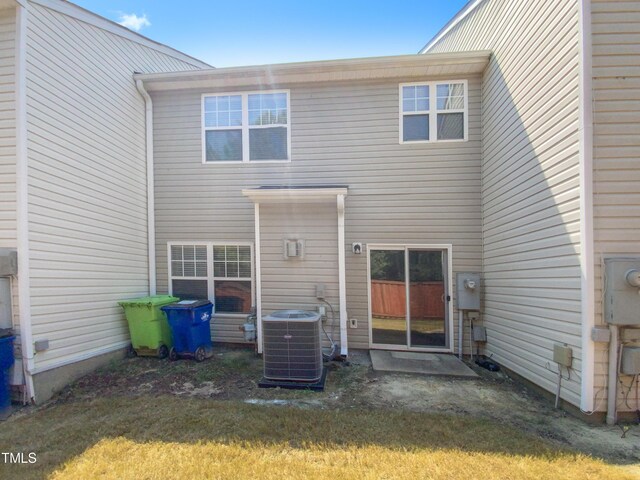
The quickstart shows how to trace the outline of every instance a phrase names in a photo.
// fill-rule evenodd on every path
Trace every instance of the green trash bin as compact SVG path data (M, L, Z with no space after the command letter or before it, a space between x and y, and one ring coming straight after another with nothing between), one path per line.
M164 359L173 345L171 331L167 322L166 315L161 311L160 307L179 301L179 298L167 295L158 295L121 301L117 303L123 307L128 324L131 338L132 348L137 355L146 356L156 356Z

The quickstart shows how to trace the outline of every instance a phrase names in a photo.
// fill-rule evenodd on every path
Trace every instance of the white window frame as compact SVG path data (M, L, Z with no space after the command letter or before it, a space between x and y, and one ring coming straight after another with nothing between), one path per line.
M201 131L202 163L209 165L233 165L256 164L283 163L291 163L291 122L290 89L282 89L280 90L268 90L246 91L207 93L201 95ZM261 160L250 161L249 130L257 128L272 128L279 126L286 126L287 130L287 159ZM249 125L248 102L248 96L255 94L278 94L280 93L286 94L287 116L287 121L286 125L274 124L276 125ZM242 112L242 125L230 127L205 127L205 97L216 97L218 96L241 96ZM238 130L240 129L242 133L242 160L224 161L206 161L206 131L229 130Z
M458 142L468 142L468 80L458 79L456 80L444 80L403 83L399 84L399 144L405 144L445 143ZM448 139L438 140L437 123L437 117L438 113L463 113L463 121L464 137L461 139ZM437 110L437 86L445 84L457 84L463 84L464 98L464 109L442 110ZM429 86L429 110L416 112L403 112L403 86ZM403 136L403 119L405 115L417 115L420 114L429 114L429 140L412 140L404 141Z
M368 321L369 349L392 350L444 353L453 353L455 345L454 341L453 292L453 244L368 244L366 253L367 285ZM410 250L431 251L439 251L446 252L446 271L443 267L443 273L447 276L444 281L445 289L444 295L447 300L445 308L447 317L446 322L448 330L448 341L445 347L409 347L410 339L410 302L409 287L407 283L406 306L407 345L394 345L374 344L373 339L373 322L371 288L371 252L375 250L396 250L405 252L405 272L409 272L408 254Z
M169 295L173 295L172 284L172 280L207 280L207 293L208 299L214 303L214 317L246 317L248 313L233 313L225 312L217 313L215 310L215 280L228 281L251 281L251 294L252 308L255 308L256 302L255 279L255 263L254 242L222 241L211 242L193 241L172 241L167 243L168 286ZM214 277L213 252L213 246L249 246L251 258L251 279L243 277L239 278ZM172 273L171 250L171 246L185 246L183 245L196 246L207 246L207 277L186 277L178 276L174 277Z

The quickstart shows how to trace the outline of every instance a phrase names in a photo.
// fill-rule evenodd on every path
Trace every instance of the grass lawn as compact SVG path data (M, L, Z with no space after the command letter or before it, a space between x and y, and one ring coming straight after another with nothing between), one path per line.
M583 455L561 450L541 439L486 419L399 411L351 408L333 409L305 409L286 406L247 405L242 402L168 396L143 395L131 397L124 396L59 403L26 416L13 418L0 425L0 451L37 452L36 465L0 465L0 479L50 478L55 479L185 479L210 478L233 479L316 479L349 478L367 479L396 478L421 479L626 479L639 478L632 472Z

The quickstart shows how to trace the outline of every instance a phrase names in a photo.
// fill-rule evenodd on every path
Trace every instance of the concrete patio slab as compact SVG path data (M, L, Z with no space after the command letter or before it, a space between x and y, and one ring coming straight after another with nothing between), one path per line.
M410 373L418 373L430 375L453 376L475 378L479 376L468 367L459 359L453 355L449 354L441 354L410 352L400 352L376 350L371 350L370 353L373 369L376 371L384 371Z

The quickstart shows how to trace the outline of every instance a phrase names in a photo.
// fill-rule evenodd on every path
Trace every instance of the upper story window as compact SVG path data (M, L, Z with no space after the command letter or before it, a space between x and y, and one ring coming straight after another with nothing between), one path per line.
M289 91L269 91L214 95L204 95L202 100L203 144L203 161L207 163L265 161L290 161Z
M400 85L400 143L467 140L468 121L467 94L467 81L451 81L449 82L425 82Z

